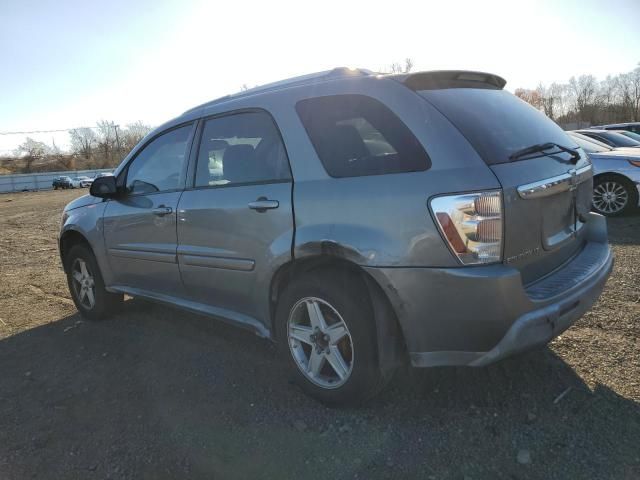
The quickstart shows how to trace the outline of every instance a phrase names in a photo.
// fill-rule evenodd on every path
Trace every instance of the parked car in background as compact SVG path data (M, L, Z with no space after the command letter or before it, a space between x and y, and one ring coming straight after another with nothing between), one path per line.
M468 365L479 367L545 343L571 326L597 299L613 266L604 216L591 212L592 164L553 121L503 88L506 80L492 74L464 71L439 71L383 76L366 71L341 68L260 87L197 106L153 131L126 156L114 175L95 179L89 194L70 203L63 212L59 248L71 295L80 313L88 319L102 319L123 303L123 294L146 298L219 318L276 341L295 380L309 394L329 404L359 403L377 393L406 360L416 367Z
M73 188L71 178L67 176L58 176L53 179L52 184L54 190L61 189Z
M594 210L608 216L618 216L632 211L638 207L640 182L640 152L633 148L615 149L603 143L576 132L568 132L569 136L586 152L592 163L594 171L594 182L593 205Z
M608 130L619 131L628 131L640 134L640 122L630 122L626 123L611 124L598 126L589 127L592 129Z
M76 177L76 178L79 182L80 187L85 188L89 188L93 181L93 179L87 176L79 176L81 177Z
M640 142L640 134L631 131L623 130L622 130L615 131L636 141Z
M108 176L113 176L113 172L101 172L97 174L96 174L94 178L94 179L97 178Z
M599 141L608 145L611 147L621 147L636 148L640 147L640 141L635 140L615 131L590 129L584 129L582 130L575 130L575 132Z

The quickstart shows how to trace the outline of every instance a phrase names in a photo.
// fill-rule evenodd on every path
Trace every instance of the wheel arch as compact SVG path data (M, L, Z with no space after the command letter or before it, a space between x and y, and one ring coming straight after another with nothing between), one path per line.
M76 245L81 244L86 245L95 257L95 253L87 237L79 231L74 229L68 229L61 234L59 241L59 248L60 256L63 268L66 272L67 265L66 264L66 257L71 249Z
M604 171L606 172L601 172L593 176L593 180L594 182L604 177L612 177L619 178L624 181L629 183L631 184L635 183L630 178L623 174L618 172L612 171Z
M376 329L377 349L381 368L384 374L391 374L397 366L406 363L407 357L406 345L402 330L394 309L387 295L375 279L359 265L343 258L324 254L291 261L281 266L276 272L272 278L269 295L270 303L270 320L272 332L272 338L277 338L276 307L281 294L289 283L300 275L315 271L328 269L338 271L349 272L358 276L367 290L374 314L374 325Z

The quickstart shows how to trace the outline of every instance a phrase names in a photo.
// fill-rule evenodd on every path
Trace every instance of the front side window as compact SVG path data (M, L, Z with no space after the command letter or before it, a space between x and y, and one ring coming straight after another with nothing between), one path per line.
M406 125L388 108L376 99L362 95L337 95L300 100L296 105L297 112L323 165L329 174L334 177L349 177L397 173L426 170L430 165L430 161L422 146Z
M187 142L193 125L188 125L170 131L157 137L144 147L130 164L127 171L126 188L128 193L135 194L153 193L178 189L180 185L180 180L186 166L186 160Z
M266 112L247 112L232 114L207 120L204 125L198 155L195 186L199 187L284 181L290 180L290 172L286 152L278 131L271 117Z

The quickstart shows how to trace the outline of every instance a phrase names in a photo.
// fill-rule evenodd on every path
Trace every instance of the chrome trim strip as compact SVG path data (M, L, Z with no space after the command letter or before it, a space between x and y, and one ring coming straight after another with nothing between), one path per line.
M578 185L592 176L592 167L590 163L589 165L576 169L571 169L566 173L517 187L518 195L524 199L530 199L541 198L554 195L566 191L574 190Z

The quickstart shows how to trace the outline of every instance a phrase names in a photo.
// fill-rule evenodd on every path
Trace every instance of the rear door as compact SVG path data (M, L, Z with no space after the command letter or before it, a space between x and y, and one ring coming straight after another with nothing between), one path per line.
M193 124L173 129L154 138L141 150L122 173L126 192L122 196L109 201L104 214L104 235L109 262L114 275L114 284L172 296L182 296L182 287L176 254L177 247L176 216L178 201L183 190L186 173L188 150L192 138Z
M269 282L274 271L283 263L290 260L293 236L292 181L286 152L278 130L270 115L263 111L248 111L209 118L204 121L198 147L194 186L184 192L179 204L178 223L178 258L183 281L187 293L192 300L217 308L222 316L232 317L245 322L266 317L268 310Z
M524 283L529 283L558 267L580 249L584 242L583 225L584 215L590 210L592 190L592 172L590 163L580 149L558 126L539 111L509 93L498 88L438 88L418 92L444 114L470 142L491 169L503 187L504 215L504 261L520 270ZM551 148L543 152L513 156L517 152L531 145L550 143L578 150L581 158L577 161L569 154L558 148Z

